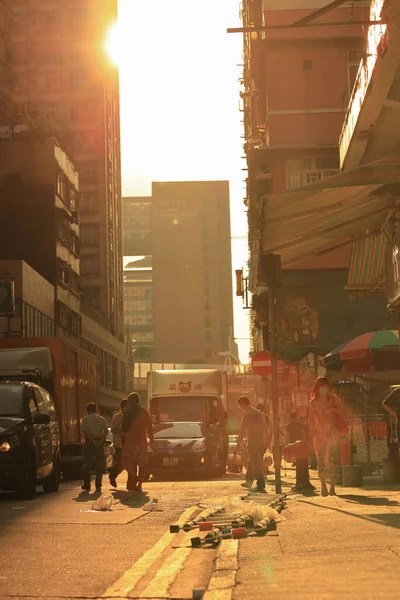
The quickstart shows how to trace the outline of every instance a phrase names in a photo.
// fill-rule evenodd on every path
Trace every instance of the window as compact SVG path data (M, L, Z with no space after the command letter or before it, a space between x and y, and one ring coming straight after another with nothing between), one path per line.
M83 297L84 301L95 309L98 309L100 306L100 288L98 287L84 287L83 292Z
M154 332L147 331L144 331L140 332L135 332L134 336L135 338L136 344L141 343L153 343L154 341Z
M98 163L95 161L86 161L79 164L79 173L81 180L90 181L94 181L97 179L98 169Z
M32 388L30 388L28 392L28 397L30 416L31 414L32 419L34 418L38 411L38 409L35 398Z
M88 81L88 70L84 69L76 69L71 72L70 79L71 89L76 90L81 89Z
M48 90L53 90L57 91L59 90L63 90L65 86L65 76L63 72L58 70L50 72L46 75L46 86Z
M98 245L100 238L100 224L80 224L80 235L84 244L87 245Z
M45 11L41 11L37 16L39 29L43 32L53 33L59 28L61 24L60 20L61 16L60 12L53 10L47 10Z
M73 103L72 107L71 116L73 121L86 123L95 121L97 117L99 104L96 102L89 100L81 100Z
M83 256L80 261L81 271L82 276L92 276L100 274L100 260L98 256Z
M286 161L286 179L287 189L291 189L317 181L331 176L339 172L339 157L334 156L332 157L326 156L328 157L316 157L312 158L306 157L296 158L290 159Z
M67 190L68 188L67 183L67 179L64 172L63 172L61 168L58 167L57 171L56 192L59 197L68 205L68 199Z
M38 388L34 388L34 392L37 406L38 407L38 411L39 413L48 414L45 399L43 393Z
M152 325L153 323L153 315L139 314L141 315L128 315L126 319L126 322L130 325L142 326L147 325Z
M82 192L81 195L81 207L85 210L96 210L98 207L98 198L96 193L94 192Z
M38 74L35 72L31 72L27 74L27 84L29 89L36 89L38 85Z

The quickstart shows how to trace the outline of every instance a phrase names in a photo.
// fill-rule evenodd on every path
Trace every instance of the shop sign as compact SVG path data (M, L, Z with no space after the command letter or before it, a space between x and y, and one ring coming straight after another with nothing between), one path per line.
M318 289L313 287L290 287L290 288L277 288L277 302L278 334L280 347L301 346L306 347L318 345L319 322L318 307Z

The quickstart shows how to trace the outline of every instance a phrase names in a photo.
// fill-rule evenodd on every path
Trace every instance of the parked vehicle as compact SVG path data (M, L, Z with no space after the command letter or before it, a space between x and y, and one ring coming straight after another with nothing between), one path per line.
M212 431L212 436L215 441L209 448L207 456L217 475L221 476L225 473L228 455L227 410L227 404L228 385L226 372L216 370L207 369L199 370L154 371L148 373L148 403L150 414L155 425L171 423L176 427L178 423L188 423L197 424L197 433L199 433L199 424L203 425L203 432Z
M221 438L214 426L196 422L159 422L154 429L154 446L153 451L149 453L149 472L155 476L162 476L168 473L188 473L203 472L209 475L220 472L220 465L218 459L221 452Z
M0 381L29 381L41 386L53 397L58 415L60 430L60 465L65 478L72 478L80 475L83 458L83 447L84 441L81 423L87 403L96 401L97 376L96 371L96 357L75 346L59 338L9 338L0 340Z
M0 382L0 489L8 491L16 491L21 498L28 500L34 497L37 484L42 484L45 492L49 493L58 491L60 475L60 443L59 428L56 410L52 397L44 388L29 382Z

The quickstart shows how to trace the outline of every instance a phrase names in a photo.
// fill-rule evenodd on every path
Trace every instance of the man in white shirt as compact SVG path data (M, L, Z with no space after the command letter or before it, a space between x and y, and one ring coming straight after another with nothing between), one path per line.
M111 429L113 436L113 442L115 450L114 463L109 476L111 486L116 488L117 484L116 479L123 469L122 462L122 427L123 415L127 407L127 400L126 398L121 401L121 410L112 417L111 424Z
M96 491L101 492L103 469L104 471L104 448L105 442L108 432L108 427L105 419L97 413L97 408L95 403L89 403L86 408L87 414L82 420L82 426L85 437L84 458L84 482L81 488L86 491L90 491L91 485L91 472L93 461L95 462L96 482Z

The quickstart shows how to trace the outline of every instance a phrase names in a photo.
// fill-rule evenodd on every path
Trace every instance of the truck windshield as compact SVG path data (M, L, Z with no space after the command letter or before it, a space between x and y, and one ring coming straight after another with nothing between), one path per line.
M23 408L23 387L20 385L4 384L0 384L0 416L15 416L17 417L22 416Z
M208 407L213 405L216 399L208 396L188 396L184 397L180 396L161 396L152 399L151 404L151 412L155 417L156 421L169 422L202 422L207 420Z

